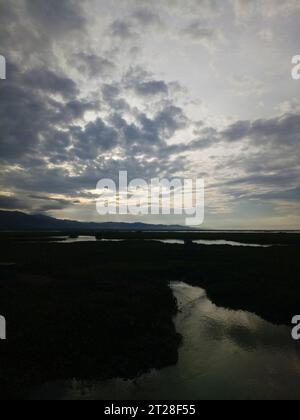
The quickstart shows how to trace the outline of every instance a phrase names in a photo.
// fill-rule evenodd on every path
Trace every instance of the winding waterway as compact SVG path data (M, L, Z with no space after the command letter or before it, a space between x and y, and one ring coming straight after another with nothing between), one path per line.
M70 381L45 385L34 393L33 398L78 399L155 399L179 399L183 400L196 399L300 399L300 342L292 341L290 328L283 326L275 326L248 312L230 310L218 307L211 302L203 289L176 282L170 285L178 301L179 312L175 320L177 330L183 337L183 343L179 351L178 364L159 371L155 370L142 376L135 381L124 381L120 379L89 384L74 380Z

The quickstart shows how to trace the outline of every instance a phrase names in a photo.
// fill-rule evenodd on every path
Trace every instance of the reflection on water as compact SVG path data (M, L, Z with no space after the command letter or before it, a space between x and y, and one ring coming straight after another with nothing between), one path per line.
M231 246L245 247L266 248L270 247L273 245L268 245L250 244L231 241L223 240L196 240L192 243L199 245L217 245L222 246L226 245ZM124 239L104 239L98 240L93 236L80 236L77 238L61 238L62 240L56 242L68 243L89 242L122 242ZM154 240L152 241L168 244L178 244L183 245L185 240L173 239L165 240ZM146 241L148 240L143 240Z
M113 380L104 382L88 383L73 381L45 385L34 394L32 398L81 399L159 399L290 399L300 399L300 353L299 342L294 342L291 338L290 330L285 326L278 327L264 321L255 315L245 312L228 310L216 307L207 297L203 289L192 287L182 283L173 283L171 286L177 299L180 311L175 320L177 329L182 335L184 340L179 352L179 361L177 365L158 371L154 370L133 381Z
M94 236L80 236L76 238L64 238L63 243L69 243L67 244L73 243L92 242L121 242L124 240L120 239L103 239L99 240Z
M250 244L231 241L223 240L196 240L195 242L196 244L205 245L225 245L242 247L246 247L263 248L267 248L273 246L271 245Z
M225 240L194 240L193 243L198 245L219 246L225 246L223 245L242 247L267 248L272 246L274 245L268 245L250 244L231 241ZM184 244L184 240L159 240L159 242L160 242L168 244Z
M95 242L96 240L97 239L93 236L80 236L76 238L63 238L63 243L72 243L89 242Z

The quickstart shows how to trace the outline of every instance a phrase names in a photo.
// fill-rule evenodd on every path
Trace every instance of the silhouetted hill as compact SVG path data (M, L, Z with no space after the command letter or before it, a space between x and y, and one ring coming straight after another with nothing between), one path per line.
M57 219L55 218L43 215L30 215L20 212L4 211L0 211L0 231L47 231L70 230L91 230L95 231L108 230L122 230L126 231L131 230L139 230L137 231L146 230L169 230L173 231L184 230L189 230L189 228L175 225L171 226L163 225L154 225L139 223L90 223Z

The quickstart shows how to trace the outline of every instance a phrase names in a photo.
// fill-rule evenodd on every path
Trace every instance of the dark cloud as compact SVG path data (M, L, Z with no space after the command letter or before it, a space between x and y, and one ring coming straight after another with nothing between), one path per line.
M295 147L299 143L300 137L300 114L288 114L275 118L257 120L253 122L249 121L241 121L234 124L221 133L220 133L223 140L228 141L239 141L247 139L252 140L255 144L263 146L272 144L282 148L289 146Z
M189 144L189 148L195 150L210 147L222 143L236 143L240 142L242 144L247 141L253 146L260 148L265 151L268 150L274 154L279 150L284 151L285 157L288 157L288 150L292 151L294 155L298 155L298 150L297 146L300 141L300 114L287 114L275 118L250 121L238 121L230 125L222 131L218 131L211 127L206 127L196 131L198 138L193 141ZM249 153L244 164L252 161ZM269 160L264 157L265 161L263 165L265 167L269 164Z
M80 202L77 200L69 200L57 198L52 198L47 196L29 195L24 198L21 193L20 198L15 195L8 196L4 195L0 195L0 209L5 210L19 210L35 212L42 213L46 213L50 211L58 210L62 210L72 205L76 205Z
M223 131L222 135L224 139L230 141L235 142L233 141L238 141L247 137L250 133L251 126L251 122L247 121L239 121L233 124L224 131Z
M3 163L13 162L17 159L21 169L15 180L18 187L30 191L43 191L40 187L42 177L47 177L44 186L48 192L61 192L57 180L63 177L69 179L68 188L73 189L72 181L66 172L59 168L42 173L41 166L51 164L58 165L66 163L74 166L76 164L89 165L103 154L112 151L117 147L125 153L135 154L145 154L152 157L165 153L166 147L165 141L173 136L177 131L186 127L189 122L182 109L168 103L152 117L137 110L132 110L125 100L120 99L121 88L117 85L104 85L103 90L104 103L78 100L76 84L69 79L62 77L52 77L46 69L44 75L42 69L32 74L19 72L18 68L14 68L9 81L0 86L1 91L0 104L1 128L0 143L1 159ZM78 120L82 119L85 113L90 110L96 110L106 105L112 116L106 121L100 118L83 125L78 125ZM135 122L130 123L121 115L124 110L133 113ZM60 92L61 100L57 100L52 94ZM162 83L157 85L162 88Z
M73 203L70 203L67 205L57 202L51 202L53 203L46 204L41 206L34 210L35 212L42 213L46 213L50 211L63 210L67 208L68 206L72 204Z
M29 155L33 157L47 156L51 153L65 153L70 141L68 126L84 116L85 112L98 106L96 103L83 101L76 98L77 89L75 83L69 79L50 74L46 69L44 75L41 69L36 72L30 72L23 73L15 66L11 66L9 79L0 85L0 161L7 161L20 160ZM63 101L58 101L51 96L55 93L60 95Z
M21 86L10 84L1 84L0 89L0 160L7 160L18 159L27 153L36 153L40 141L39 134L49 127L47 123L50 114L47 104L40 97L35 95L30 91L25 90Z
M29 195L31 196L28 196L34 200L34 202L30 205L35 207L35 211L41 213L46 213L50 211L61 210L62 210L72 205L72 206L81 203L77 200L69 200L44 196Z
M23 83L32 89L40 90L53 94L59 94L66 98L74 98L78 94L78 90L76 85L74 81L66 77L60 76L52 71L45 68L40 68L38 69L34 69L25 73L23 79Z
M86 112L99 109L99 101L86 100L82 100L77 98L64 103L56 103L55 105L63 117L63 121L66 123L75 121L82 118Z
M166 147L166 141L174 135L177 131L187 127L189 122L182 108L167 104L163 108L163 109L157 112L154 116L150 116L146 113L135 110L134 116L136 121L134 123L130 123L117 112L113 113L110 119L111 123L119 133L119 145L124 147L136 145L141 153L156 153L156 154ZM158 146L160 149L156 150ZM130 153L129 149L127 152Z
M122 92L121 88L118 83L113 83L109 84L104 84L102 88L102 93L104 104L107 108L108 106L110 113L115 112L130 111L130 107L126 100L121 97Z
M0 27L0 37L3 51L2 52L7 59L15 59L28 68L29 66L44 65L58 69L57 52L60 50L65 56L67 52L71 52L71 42L76 39L82 43L86 35L86 22L83 11L82 5L85 0L79 2L75 0L12 0L1 2Z
M129 143L136 143L143 147L148 145L152 147L160 145L161 147L165 147L165 141L173 136L177 131L186 127L188 123L188 120L181 108L167 105L163 110L158 112L153 118L144 113L138 113L136 116L137 120L137 124L127 124L125 120L115 117L115 121L122 130L128 144Z
M26 208L26 205L20 200L16 197L14 196L10 196L0 195L0 209L5 210L13 210L17 209L21 210Z
M113 127L106 125L99 117L95 122L91 122L86 125L84 129L77 127L71 129L74 141L73 142L73 151L76 156L81 159L94 159L98 157L102 152L108 151L113 149L117 146L118 142L118 133Z
M176 106L170 105L165 108L156 115L154 122L160 132L167 138L171 138L177 131L187 127L188 123L188 120L184 112L181 108Z
M153 96L163 94L163 95L167 95L169 91L168 86L164 81L148 81L150 82L145 82L138 84L134 87L135 93L140 96Z

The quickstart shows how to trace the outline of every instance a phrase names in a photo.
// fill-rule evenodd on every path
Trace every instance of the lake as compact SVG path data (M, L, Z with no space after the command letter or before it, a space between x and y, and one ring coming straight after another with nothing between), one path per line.
M224 240L193 240L193 243L198 245L213 246L232 246L258 248L267 248L276 245L269 245L253 244ZM96 242L121 242L125 239L106 239L98 240L93 236L80 236L76 238L68 238L68 237L57 239L55 239L50 242L63 243L73 243ZM150 241L151 241L175 245L175 244L180 245L184 245L185 241L178 239L154 239ZM144 241L149 241L148 239L141 239Z
M204 399L300 399L300 342L293 341L291 337L291 329L285 326L275 326L250 313L242 311L234 311L218 307L211 302L203 289L177 282L170 285L178 301L179 312L174 321L178 332L183 336L183 342L179 352L178 364L159 371L154 370L133 381L125 381L118 379L102 382L88 383L74 380L44 385L32 394L33 399L81 399L85 400L110 399L136 400L143 399L179 399L183 400Z

